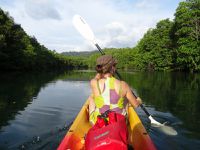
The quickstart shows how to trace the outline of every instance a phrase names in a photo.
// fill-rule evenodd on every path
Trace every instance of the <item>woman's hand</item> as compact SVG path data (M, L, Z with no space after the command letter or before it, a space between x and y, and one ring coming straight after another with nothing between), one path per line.
M138 107L141 103L142 105L142 101L140 97L137 97L136 99L138 103Z

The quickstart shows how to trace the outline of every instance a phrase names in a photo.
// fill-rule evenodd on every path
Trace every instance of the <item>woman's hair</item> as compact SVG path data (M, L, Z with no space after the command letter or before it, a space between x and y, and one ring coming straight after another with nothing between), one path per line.
M95 68L97 72L103 74L108 73L112 73L112 66L110 66L106 65L108 66L96 65L96 68Z
M97 58L95 70L98 71L96 72L102 74L109 73L114 74L115 70L115 66L117 63L117 61L110 55L104 55L102 56L98 58Z

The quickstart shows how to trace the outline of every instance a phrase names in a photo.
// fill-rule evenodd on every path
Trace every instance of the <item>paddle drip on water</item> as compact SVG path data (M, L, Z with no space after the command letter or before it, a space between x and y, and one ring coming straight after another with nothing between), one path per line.
M150 121L151 119L151 124L153 127L157 127L159 130L168 135L174 136L178 134L176 130L174 128L167 125L169 122L167 121L163 123L162 124L153 119L152 120L152 116L149 116Z
M159 130L166 134L166 135L175 136L178 134L177 131L172 127L165 124L167 123L164 123L159 125L155 124L152 124L152 126L157 128Z

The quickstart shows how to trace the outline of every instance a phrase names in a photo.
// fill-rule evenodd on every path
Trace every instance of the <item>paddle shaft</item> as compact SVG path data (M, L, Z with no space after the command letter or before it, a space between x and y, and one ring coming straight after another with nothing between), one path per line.
M144 104L140 104L140 106L144 112L145 112L147 116L151 116L150 115L149 113L143 105ZM98 44L96 43L95 45L101 54L101 55L105 55L105 54ZM115 71L117 72L115 72L119 79L122 80L122 78L120 74L119 74L117 70ZM132 93L135 97L136 98L138 97L135 95L133 91L132 90Z

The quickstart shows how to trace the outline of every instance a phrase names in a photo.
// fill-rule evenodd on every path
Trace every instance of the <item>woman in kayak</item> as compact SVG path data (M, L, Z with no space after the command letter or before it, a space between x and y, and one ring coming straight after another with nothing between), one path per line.
M92 91L92 95L89 98L89 106L90 122L94 125L97 119L97 116L103 113L108 110L114 111L123 115L126 115L126 109L127 103L129 103L136 108L137 107L142 103L141 99L139 97L136 99L131 90L129 86L126 82L118 80L114 76L116 70L116 66L117 62L111 55L104 55L98 58L97 59L96 64L96 68L97 74L95 78L90 81Z

